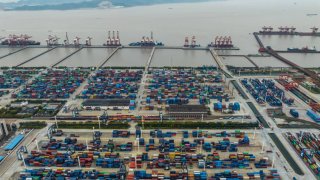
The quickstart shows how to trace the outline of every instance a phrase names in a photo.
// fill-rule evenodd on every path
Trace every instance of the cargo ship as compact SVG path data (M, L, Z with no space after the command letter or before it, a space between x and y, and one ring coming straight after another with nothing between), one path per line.
M150 38L148 37L143 36L140 42L133 42L128 45L130 46L145 47L163 46L165 45L161 42L154 41L153 36L153 32L151 32L151 36Z
M312 49L311 49L307 47L302 47L304 48L287 48L287 51L290 52L317 52L316 48L315 47Z
M35 40L30 40L31 36L29 36L25 34L26 35L19 35L21 36L15 35L9 35L9 37L5 38L1 41L1 45L8 46L21 46L36 45L40 45L40 42L34 41Z
M159 46L163 46L165 45L161 42L144 42L140 41L142 42L133 42L128 45L131 46L138 46L138 47L142 46L147 47Z

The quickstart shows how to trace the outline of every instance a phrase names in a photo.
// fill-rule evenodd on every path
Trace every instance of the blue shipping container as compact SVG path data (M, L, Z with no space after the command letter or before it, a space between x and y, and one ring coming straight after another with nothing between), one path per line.
M307 111L307 115L313 120L317 122L320 122L320 115L318 114L316 113L318 112L314 112L314 111L310 109L308 110Z
M5 148L5 151L12 150L13 150L24 137L24 135L20 134L18 135L7 144L9 145L5 146L4 150Z

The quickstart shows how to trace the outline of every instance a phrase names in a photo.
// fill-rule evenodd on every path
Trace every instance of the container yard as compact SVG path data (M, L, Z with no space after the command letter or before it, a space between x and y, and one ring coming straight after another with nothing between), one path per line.
M320 171L319 162L320 159L318 150L319 148L319 136L316 134L308 132L301 131L298 133L291 133L289 132L285 134L286 137L290 144L297 154L303 161L307 167L311 170L314 176L315 176L318 180Z
M173 178L208 179L235 177L258 178L268 177L275 179L281 179L278 171L274 168L272 151L261 142L261 135L252 131L245 132L240 130L226 131L187 130L183 131L164 131L158 130L142 131L138 130L134 132L114 130L110 131L78 132L64 130L59 135L54 133L50 140L45 136L32 143L37 145L27 153L20 162L24 161L28 169L15 174L14 177L18 179L25 179L29 177L89 177L109 177L123 179L149 179L152 177L158 179L162 177ZM42 168L50 166L50 170ZM66 170L70 168L68 172Z
M222 75L215 70L215 67L207 67L208 71L205 66L204 68L194 69L181 69L171 70L153 69L151 73L148 76L146 87L146 104L150 104L151 100L156 102L160 105L165 104L188 104L190 100L198 101L197 104L210 104L210 99L216 99L220 98L222 101L222 98L229 100L229 94L223 93L224 89L223 85L218 85L223 82Z
M24 70L15 69L9 70L9 69L7 70L3 70L1 71L0 80L0 89L13 89L17 88L23 84L29 79L33 76L37 74L39 71L38 69L34 69Z
M84 88L80 95L78 95L79 98L88 99L126 99L130 99L135 100L138 92L139 87L143 72L142 70L117 70L101 69L96 72L96 74L89 78L88 83Z
M45 128L31 131L32 137L25 133L22 139L16 140L17 133L2 145L0 152L3 159L0 163L0 174L18 179L53 177L78 178L141 179L199 179L205 180L229 178L242 179L311 179L317 176L318 168L314 166L318 161L312 141L317 141L316 134L304 137L305 141L299 142L300 136L293 130L277 127L277 121L285 121L280 118L275 120L266 114L266 108L281 108L287 117L311 123L318 123L319 119L318 97L303 90L289 81L280 79L271 72L286 70L296 80L301 69L294 67L277 56L269 48L270 55L241 54L235 50L219 50L198 47L190 48L159 46L149 48L121 46L113 47L74 45L66 47L35 48L30 47L0 59L0 64L7 62L7 66L19 66L12 69L2 69L0 76L0 88L3 101L1 105L0 116L11 122L45 120L49 125ZM246 77L242 77L236 72L225 67L232 66L239 69L256 69L254 73L268 77L259 77L254 74L244 73ZM158 123L172 123L172 127L177 127L174 123L180 122L184 128L189 123L195 123L192 129L173 129ZM72 120L76 129L70 129L73 125L57 130L52 130L52 125ZM293 135L301 145L300 152L293 146L287 146ZM163 129L144 128L144 123L154 123ZM247 123L256 123L255 129L235 130L244 127ZM197 123L217 123L207 128L197 128ZM294 61L293 53L279 53L280 55ZM91 125L75 125L81 121L96 123L91 131ZM123 128L113 128L114 123L127 123ZM290 136L281 137L281 132L291 132ZM294 156L285 152L298 151L298 157ZM310 76L307 80L314 83L314 76ZM316 53L296 56L317 56ZM259 74L259 70L267 72L267 68L269 73ZM283 147L278 143L284 143Z
M38 77L37 77L29 84L24 87L21 91L16 94L12 94L13 98L48 99L58 99L63 98L61 99L69 98L72 93L77 89L89 74L89 70L73 69L57 69L55 70L48 70L44 72Z
M241 84L245 87L256 101L259 104L263 106L267 104L272 107L279 107L283 106L283 103L289 106L293 106L294 104L294 99L289 97L286 97L286 95L285 91L279 88L275 83L275 81L268 79L261 79L263 80L255 79L243 79L242 81L241 79Z

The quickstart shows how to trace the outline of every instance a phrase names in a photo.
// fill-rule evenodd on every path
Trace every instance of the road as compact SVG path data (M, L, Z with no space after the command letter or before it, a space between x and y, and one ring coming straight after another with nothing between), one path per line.
M275 161L275 166L279 171L283 178L288 179L293 179L291 178L296 177L299 179L313 179L314 177L310 171L308 169L303 163L301 159L297 156L291 147L285 139L284 140L282 129L278 128L276 124L274 122L268 115L265 108L260 107L253 98L250 94L245 91L244 91L247 95L250 98L244 102L251 102L256 106L258 110L263 116L272 129L267 128L263 128L259 130L259 134L260 132L264 138L265 143L267 148L268 147L273 147L273 149L277 151L275 152L280 152L280 150L279 150L271 139L268 133L275 133L290 153L290 154L298 164L303 170L305 172L305 176L302 177L296 174L283 156L279 156L277 159L281 161ZM211 49L210 51L212 55L221 69L222 70L230 74L231 74L228 70L227 68L222 62L220 58L214 49ZM236 80L240 84L240 79L244 77L233 77L228 79ZM251 109L249 113L253 117L255 117ZM285 167L289 170L287 172L284 167ZM242 89L244 88L240 85L240 89L241 87ZM245 104L247 103L243 103L241 104ZM277 153L280 154L282 153Z
M286 148L292 157L299 166L305 173L303 177L295 173L289 164L283 156L278 157L279 160L280 158L280 163L278 160L276 163L276 167L279 171L283 172L287 171L283 168L286 167L289 171L285 173L287 178L291 179L295 177L299 179L303 179L307 177L309 179L313 179L314 177L311 172L304 164L302 161L293 150L290 145L284 138L283 133L284 133L282 129L278 128L274 121L269 117L266 110L267 109L266 107L262 107L258 104L256 102L250 94L249 94L245 91L249 98L250 99L246 102L251 102L256 106L258 110L265 119L270 126L272 128L264 128L260 130L263 135L265 138L266 142L266 146L273 147L278 150L277 151L277 152L281 152L280 151L273 142L268 134L271 133L275 133L281 142ZM240 82L240 78L238 78L239 84ZM293 96L290 94L291 98L296 96Z
M33 143L34 139L39 138L37 137L42 138L46 137L47 129L48 127L52 125L53 124L48 124L47 127L40 130L34 130L27 136L29 137L24 138L20 145L16 147L7 158L3 162L0 166L0 177L4 179L9 179L15 172L19 170L20 171L24 168L22 167L21 166L22 162L17 159L17 157L16 153L18 148L17 147L26 146L29 152L34 149L35 149L36 145L37 144Z

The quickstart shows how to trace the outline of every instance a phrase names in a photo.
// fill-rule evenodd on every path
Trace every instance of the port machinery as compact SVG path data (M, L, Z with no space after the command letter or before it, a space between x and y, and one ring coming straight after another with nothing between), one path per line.
M269 26L270 27L264 26L262 28L263 32L269 32L273 31L273 27Z
M36 45L40 45L40 42L38 42L30 39L33 37L26 34L17 35L13 34L12 34L5 38L2 38L1 41L1 45L10 46L19 46Z
M111 35L111 31L108 31L108 37L106 43L102 45L107 46L116 47L121 46L120 39L119 31L116 32L117 35L115 35L115 31L112 31L112 38Z
M315 27L309 28L311 29L313 33L317 33L319 29L320 28L318 28L314 26Z
M59 43L59 39L61 39L55 35L56 36L50 35L48 35L48 39L46 39L47 46L53 46L60 45Z
M318 32L318 28L316 27L315 26L310 28L311 30L311 32L297 32L296 30L297 28L293 26L290 27L286 26L282 26L278 27L278 31L274 31L273 32L274 28L270 26L263 26L261 31L259 31L259 34L262 35L292 35L309 36L320 36L320 33Z
M234 47L231 36L216 36L213 43L212 41L208 46L208 47L221 48L232 48Z
M196 40L196 36L192 36L191 41L191 43L189 43L189 37L185 37L185 41L184 46L186 48L193 48L202 46L198 44L197 44Z
M140 42L133 42L129 44L129 46L142 47L150 47L159 46L163 46L165 45L161 42L154 41L153 32L151 32L151 34L150 38L145 36L143 36Z

